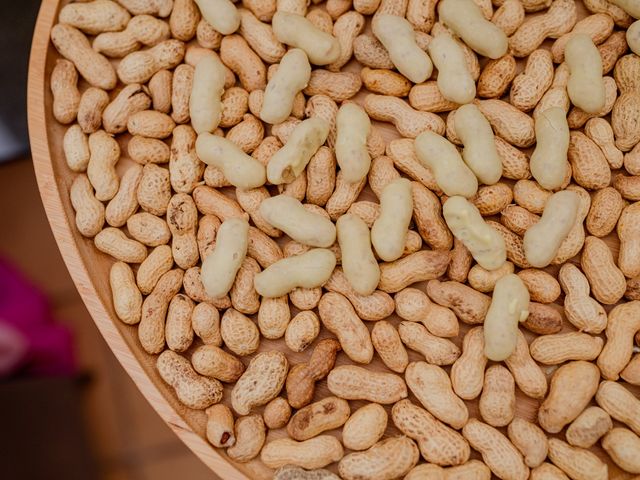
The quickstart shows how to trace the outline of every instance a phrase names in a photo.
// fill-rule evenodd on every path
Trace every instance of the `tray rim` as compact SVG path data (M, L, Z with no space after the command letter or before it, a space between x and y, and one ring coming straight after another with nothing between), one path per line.
M65 213L53 168L46 125L45 100L46 79L45 72L46 61L52 47L49 40L49 33L54 23L61 0L42 0L33 34L28 67L27 100L28 126L32 160L39 191L49 224L61 255L75 286L100 333L117 359L145 398L162 419L190 450L218 476L226 480L250 480L247 476L237 469L213 447L195 432L166 400L160 391L147 375L145 371L116 327L113 319L100 299L73 236L69 219Z

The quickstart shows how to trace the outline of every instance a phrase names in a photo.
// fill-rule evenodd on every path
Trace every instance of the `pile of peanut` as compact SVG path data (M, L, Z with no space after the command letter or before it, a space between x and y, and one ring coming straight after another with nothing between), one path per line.
M206 438L238 463L257 458L280 479L337 479L328 466L345 480L440 479L606 479L612 471L640 475L640 244L640 23L640 1L634 0L526 0L416 0L239 0L96 0L63 6L50 37L60 56L51 75L54 117L67 127L63 152L74 178L69 191L78 231L114 260L110 273L114 313L127 325L136 325L141 349L156 357L157 372L186 407L207 412ZM537 407L537 418L516 414L516 388ZM386 135L374 121L391 123L398 133ZM332 395L321 399L314 389L323 381ZM385 367L367 368L377 353ZM402 436L384 436L392 424ZM578 21L580 8L591 13Z

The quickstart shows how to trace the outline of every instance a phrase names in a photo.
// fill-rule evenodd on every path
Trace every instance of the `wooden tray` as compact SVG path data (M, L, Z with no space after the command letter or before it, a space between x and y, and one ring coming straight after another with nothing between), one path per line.
M66 127L57 123L51 114L52 97L48 82L54 64L59 55L49 40L49 33L55 21L59 9L67 0L44 0L35 27L29 67L28 96L28 111L31 148L36 176L48 219L64 260L76 286L95 323L115 355L146 398L166 423L198 457L223 479L235 480L271 478L273 472L256 460L244 465L231 461L222 450L215 449L204 438L205 414L185 407L179 403L171 388L162 381L155 368L155 356L146 354L139 344L136 327L126 325L118 320L113 310L108 277L113 259L95 249L92 241L81 236L76 229L68 192L74 176L65 163L62 147L62 140ZM305 361L313 349L313 345L299 355L287 349L282 340L272 341L261 339L260 351L278 349L286 352L291 365ZM526 396L517 390L517 415L530 420L535 419L539 402ZM610 478L622 480L633 477L614 466L600 447L593 450L610 465ZM377 124L388 141L399 136L394 128L387 124ZM317 383L315 401L329 394L325 381ZM376 355L368 369L388 371ZM471 416L478 416L477 401L467 402ZM269 432L267 441L287 435L283 430ZM469 327L461 323L460 335L454 341L459 345ZM123 148L123 156L118 168L123 170L130 161ZM418 353L409 350L410 361L425 360ZM338 357L337 365L350 363L341 352ZM386 435L398 434L390 421ZM617 251L617 239L611 238L609 244ZM352 412L365 402L352 402ZM230 388L226 386L224 402L228 402ZM636 395L640 395L640 388L631 388ZM391 316L390 321L395 324L399 319ZM471 458L479 458L478 453L474 451ZM585 14L581 4L581 17ZM320 338L328 335L323 331ZM340 432L331 432L339 437ZM370 329L373 322L367 322Z

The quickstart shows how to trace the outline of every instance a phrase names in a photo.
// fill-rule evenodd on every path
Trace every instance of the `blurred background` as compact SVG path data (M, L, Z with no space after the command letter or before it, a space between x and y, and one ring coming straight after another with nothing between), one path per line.
M181 478L195 480L217 478L169 429L146 401L115 358L100 335L77 292L58 251L42 206L29 153L26 114L27 67L32 33L40 1L23 0L19 2L0 1L0 87L3 93L0 112L0 426L0 477L9 480L65 479L158 480Z

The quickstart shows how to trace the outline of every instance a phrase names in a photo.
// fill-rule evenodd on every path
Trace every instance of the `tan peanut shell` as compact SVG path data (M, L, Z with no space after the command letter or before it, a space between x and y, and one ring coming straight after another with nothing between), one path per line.
M355 452L347 455L339 463L338 470L342 478L346 480L355 480L361 478L395 478L403 476L417 463L419 456L418 449L413 441L407 437L401 436L400 437L390 438L380 441L364 452Z
M166 350L157 357L156 366L159 373L163 380L174 388L179 400L189 408L198 409L203 409L219 402L222 398L222 385L216 380L198 375L192 368L187 359L170 350Z
M232 412L226 405L220 404L216 404L206 409L207 418L206 431L207 440L216 447L223 448L235 445L234 418Z
M387 425L388 416L383 407L376 403L370 403L354 411L344 425L342 432L342 441L345 446L352 450L366 450L382 438Z
M114 309L118 318L124 322L131 325L136 324L140 321L142 314L142 295L136 284L133 272L129 266L123 262L117 262L112 265L110 272L109 280L112 292Z
M407 368L405 379L409 388L424 407L439 420L457 429L461 428L468 421L468 410L463 401L454 394L448 375L443 369L435 365L431 365L425 362L412 362Z
M486 370L482 393L479 402L479 409L482 419L487 423L495 427L500 427L505 426L513 420L515 413L516 402L515 397L515 383L510 371L501 365L493 365Z
M337 340L329 338L318 342L307 363L298 364L292 367L286 381L286 389L288 402L294 408L300 408L310 403L313 397L315 389L315 382L322 379L330 372L334 365L338 351L341 349L340 344Z
M291 418L287 426L287 432L292 439L300 441L306 440L312 438L325 431L340 427L346 422L350 415L350 410L349 403L345 400L335 397L328 396L297 411Z
M587 478L596 480L608 478L608 470L607 465L600 460L595 454L585 449L577 447L573 447L561 440L556 438L551 438L549 441L549 459L557 466L571 477L576 478Z
M555 372L551 380L549 394L540 407L538 414L538 420L542 428L551 433L557 433L566 425L572 421L581 413L592 398L598 388L599 372L594 364L583 361L573 361L562 366ZM568 392L571 392L571 402L567 401Z
M276 397L268 403L265 407L263 414L265 425L270 429L278 429L286 426L291 416L291 408L288 402L282 397Z
M330 391L337 396L349 400L363 399L383 404L391 404L407 396L407 388L403 379L395 374L369 371L362 367L350 365L344 365L333 369L329 374L327 380L327 385Z
M227 455L232 459L241 463L247 462L258 456L266 438L266 430L262 416L258 414L239 417L235 424L235 429L236 443L227 449Z
M523 455L525 464L531 468L539 467L546 458L548 450L548 444L546 435L542 429L536 425L517 416L509 425L507 429L509 438L514 445Z
M473 448L479 451L482 455L483 461L487 464L494 474L500 477L518 479L527 479L529 475L529 468L525 465L521 454L509 440L498 430L476 419L471 419L464 427L462 431L464 436L469 442Z
M277 396L284 385L288 368L288 363L285 355L280 352L273 351L260 353L254 357L243 374L234 385L231 395L232 406L238 414L248 414L253 407L264 405Z
M566 439L571 445L583 448L590 448L605 434L613 428L612 420L608 413L601 408L596 406L592 406L585 409L569 426L566 431Z
M443 466L464 464L469 458L470 452L470 446L460 433L445 425L425 410L414 404L409 400L405 399L398 402L394 405L391 411L392 420L398 429L410 438L416 440L422 457L429 462Z
M260 458L265 465L270 468L277 468L287 465L296 465L308 469L312 469L321 468L342 458L344 454L343 448L338 439L330 435L320 435L320 436L301 442L296 441L288 438L282 438L268 442L262 450Z
M385 365L391 370L398 373L402 373L408 365L408 355L399 335L394 326L388 322L384 321L377 321L371 333L371 338L373 346Z
M428 332L425 327L415 322L401 322L398 328L400 336L404 344L409 348L422 354L429 363L436 365L450 365L460 356L460 350L454 343L447 339L437 337Z
M543 398L547 392L547 380L542 370L532 358L530 354L527 342L521 331L518 331L517 343L515 351L505 360L505 364L509 369L513 375L517 385L527 396L534 398Z
M217 346L211 344L198 347L193 353L191 359L194 369L200 374L220 380L221 382L230 383L237 381L243 373L245 368L241 361L233 355L223 350Z

